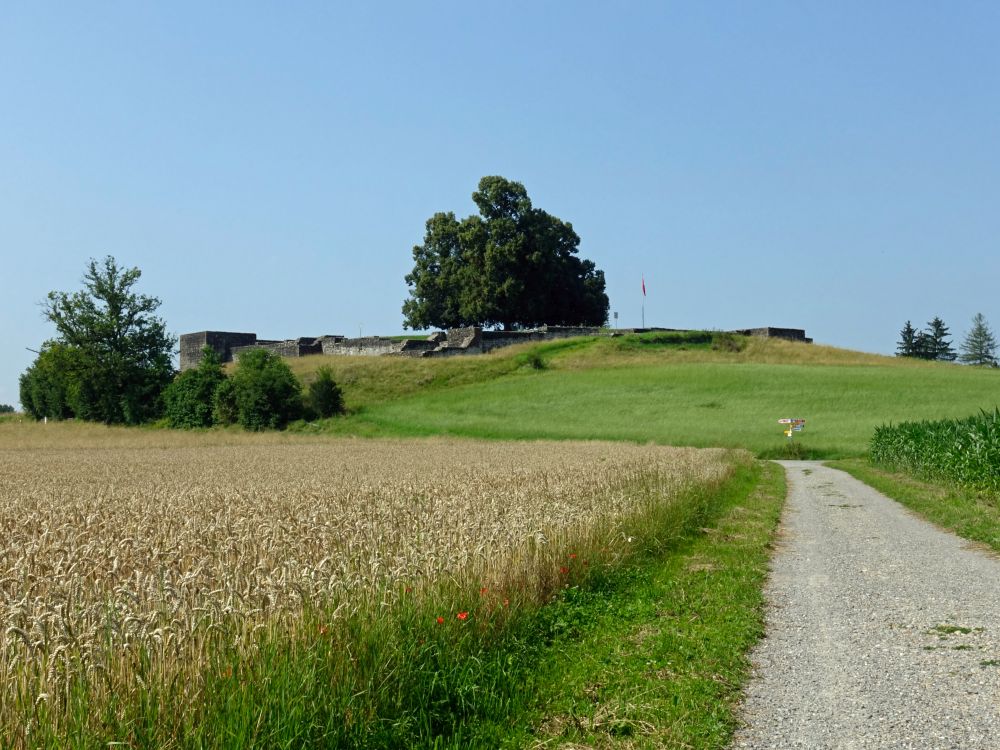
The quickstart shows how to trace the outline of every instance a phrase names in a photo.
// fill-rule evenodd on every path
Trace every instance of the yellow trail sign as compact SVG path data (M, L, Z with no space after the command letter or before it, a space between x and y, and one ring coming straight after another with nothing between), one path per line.
M790 440L793 436L793 432L801 432L804 428L806 420L802 418L783 418L778 420L779 424L786 426L784 433Z

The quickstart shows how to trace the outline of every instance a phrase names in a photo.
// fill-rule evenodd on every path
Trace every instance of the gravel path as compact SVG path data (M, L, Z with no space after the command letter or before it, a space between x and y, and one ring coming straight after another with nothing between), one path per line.
M1000 560L915 517L898 504L846 474L814 462L784 461L790 492L766 594L770 603L766 636L752 654L756 673L748 688L743 715L747 725L734 739L733 748L846 748L951 748L995 750L1000 747Z

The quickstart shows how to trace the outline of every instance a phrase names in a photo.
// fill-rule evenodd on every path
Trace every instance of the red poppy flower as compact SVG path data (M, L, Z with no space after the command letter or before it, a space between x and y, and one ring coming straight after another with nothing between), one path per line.
M436 619L437 623L439 624L443 624L445 620L444 620L443 616L438 616Z
M409 593L413 591L413 587L411 586L406 586L405 589L405 593Z
M568 573L569 569L566 567L560 567L559 572L564 575Z
M569 559L575 559L577 556L577 554L575 553L571 553L568 555Z
M484 595L488 592L488 588L486 587L482 587L480 590L480 595Z
M469 614L468 611L464 611L457 613L457 619L461 620L463 621L467 619Z

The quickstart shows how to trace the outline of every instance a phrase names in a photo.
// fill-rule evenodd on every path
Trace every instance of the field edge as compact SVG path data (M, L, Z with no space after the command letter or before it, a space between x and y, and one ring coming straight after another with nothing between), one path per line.
M616 747L652 746L725 748L739 724L739 705L751 668L748 654L764 633L764 587L773 543L786 494L784 470L776 463L756 461L718 491L711 518L678 545L660 555L651 555L617 571L604 587L571 593L551 608L547 616L594 623L574 638L552 644L532 683L547 686L535 698L530 722L507 735L504 746L546 745Z

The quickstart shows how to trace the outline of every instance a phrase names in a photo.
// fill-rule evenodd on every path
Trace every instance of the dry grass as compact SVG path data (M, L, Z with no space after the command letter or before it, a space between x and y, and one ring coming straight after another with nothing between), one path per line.
M745 362L763 364L797 364L827 366L892 366L926 368L941 367L940 363L868 353L819 344L809 344L775 338L746 337L746 346L739 352L717 351L707 347L664 346L635 349L616 349L616 339L600 341L595 345L553 361L553 368L585 369L597 366L606 367L665 364L734 363Z
M731 469L728 452L598 443L493 443L451 440L319 440L239 433L179 433L115 429L85 425L0 425L0 691L12 697L0 706L0 734L23 721L28 708L57 699L75 674L111 693L132 688L138 654L152 654L161 679L176 674L193 681L220 639L252 643L254 633L277 623L292 628L305 607L337 605L345 613L391 605L404 591L416 598L444 580L474 581L491 590L536 595L559 585L557 557L571 544L627 545L629 540L615 535L616 522L640 511L650 497L675 497L692 485L717 481ZM640 485L655 491L635 493Z

